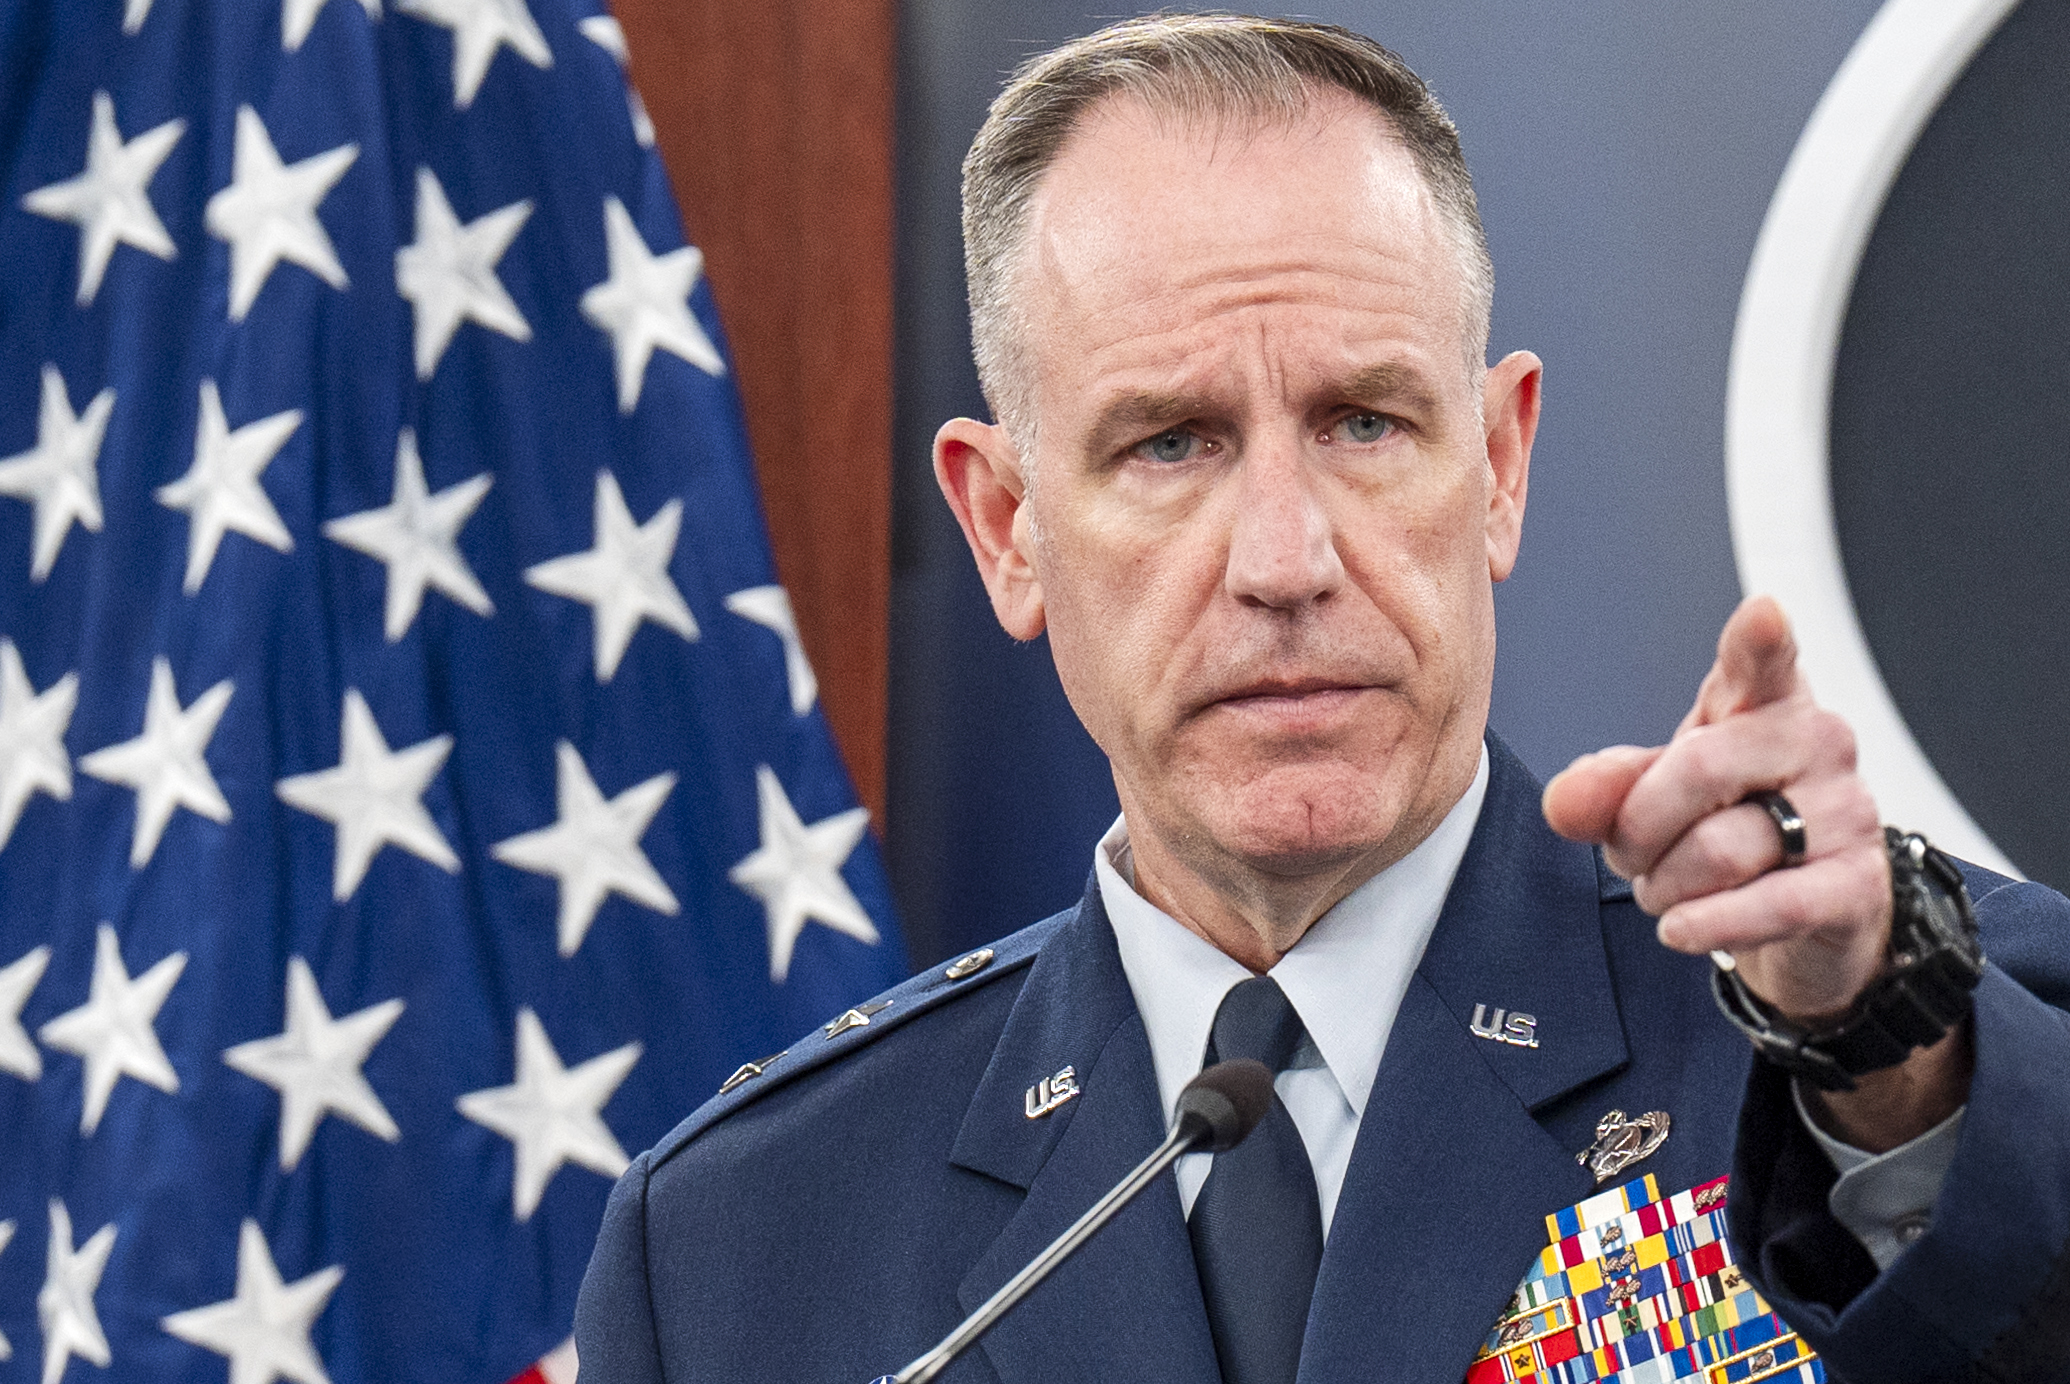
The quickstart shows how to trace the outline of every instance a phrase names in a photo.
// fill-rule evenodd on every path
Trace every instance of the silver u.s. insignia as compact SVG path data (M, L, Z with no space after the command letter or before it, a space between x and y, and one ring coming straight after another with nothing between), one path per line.
M1612 1109L1597 1122L1595 1143L1577 1155L1576 1161L1590 1168L1597 1185L1601 1185L1658 1150L1670 1134L1670 1116L1664 1111L1649 1112L1634 1119L1628 1119L1622 1110Z
M1488 1017L1488 1006L1477 1003L1469 1027L1474 1036L1523 1048L1537 1048L1539 1043L1536 1031L1537 1019L1532 1015L1520 1012L1512 1013L1500 1007L1494 1009L1492 1018Z
M1066 1066L1050 1077L1044 1078L1025 1092L1025 1115L1030 1120L1042 1118L1081 1094L1073 1066Z

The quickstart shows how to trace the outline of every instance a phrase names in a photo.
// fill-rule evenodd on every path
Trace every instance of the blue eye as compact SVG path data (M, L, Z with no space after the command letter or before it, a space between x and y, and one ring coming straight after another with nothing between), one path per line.
M1376 413L1355 413L1344 418L1339 424L1348 440L1357 443L1370 443L1379 441L1393 431L1394 425L1391 419Z
M1152 461L1168 464L1183 462L1193 455L1199 440L1194 434L1184 429L1175 428L1155 435L1138 444L1137 451Z

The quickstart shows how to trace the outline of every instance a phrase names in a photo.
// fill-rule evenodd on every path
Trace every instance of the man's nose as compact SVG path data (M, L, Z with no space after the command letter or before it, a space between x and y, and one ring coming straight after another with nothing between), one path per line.
M1333 526L1316 487L1317 478L1296 441L1248 447L1240 464L1226 574L1227 590L1241 602L1277 609L1293 609L1327 599L1344 579L1344 569L1336 546Z

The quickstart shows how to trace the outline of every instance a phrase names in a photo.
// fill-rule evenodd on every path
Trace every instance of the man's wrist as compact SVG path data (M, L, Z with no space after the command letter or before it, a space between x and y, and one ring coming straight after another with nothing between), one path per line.
M1804 1108L1820 1129L1841 1142L1870 1153L1882 1153L1899 1146L1943 1123L1967 1102L1974 1065L1973 1021L1965 1020L1935 1044L1915 1050L1904 1063L1860 1076L1851 1091L1821 1090L1808 1083L1797 1083Z
M1969 1018L1972 991L1983 973L1984 960L1974 914L1958 866L1919 836L1884 828L1892 901L1885 965L1838 1018L1826 1024L1799 1023L1755 992L1738 972L1731 957L1717 952L1712 991L1722 1013L1748 1037L1761 1057L1826 1092L1852 1092L1864 1077L1909 1065L1922 1049L1936 1048Z

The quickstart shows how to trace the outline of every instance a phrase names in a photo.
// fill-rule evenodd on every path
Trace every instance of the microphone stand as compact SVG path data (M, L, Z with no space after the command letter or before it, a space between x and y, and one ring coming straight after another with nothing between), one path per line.
M1098 1231L1169 1166L1212 1134L1212 1125L1198 1116L1187 1115L1149 1156L1004 1285L938 1345L892 1377L892 1384L928 1384L1056 1267Z

